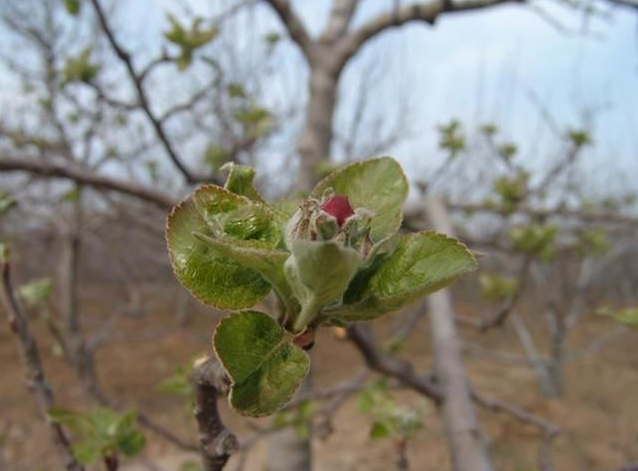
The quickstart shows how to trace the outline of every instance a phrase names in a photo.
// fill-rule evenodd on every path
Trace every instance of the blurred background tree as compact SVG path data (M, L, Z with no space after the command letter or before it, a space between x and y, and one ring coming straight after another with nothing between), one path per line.
M170 358L171 369L209 348L212 318L172 281L163 239L164 218L169 207L200 183L224 181L223 163L234 162L257 167L257 186L266 196L283 198L281 208L288 208L327 171L346 162L391 152L405 164L411 182L418 185L406 208L406 229L432 227L427 201L440 201L453 230L482 256L480 274L455 289L456 320L463 329L458 340L468 358L531 371L545 396L558 397L568 390L565 369L623 338L626 329L591 315L601 306L614 312L634 306L637 280L635 150L631 128L636 100L621 73L607 95L587 96L566 115L563 102L554 110L532 85L515 92L512 60L504 60L503 83L496 80L494 98L489 96L483 75L477 73L475 93L451 73L423 87L419 75L431 73L446 59L445 43L426 35L439 19L461 42L472 43L460 30L489 24L491 14L503 25L519 15L534 15L556 45L608 44L627 37L613 35L631 21L637 5L622 0L573 2L441 1L430 2L334 0L329 6L278 0L199 3L179 2L142 7L129 2L4 0L0 5L2 17L2 116L0 123L0 238L11 245L20 295L44 345L70 365L78 378L60 381L64 399L87 410L98 404L123 412L138 407L137 422L178 448L195 450L194 427L189 441L166 425L172 421L144 409L144 396L126 396L113 381L114 345L132 353L140 343L160 350L178 339L193 345ZM358 391L371 392L363 375L325 390L326 385L307 383L296 408L257 431L241 450L238 467L258 440L272 436L269 470L311 469L311 435L328 437L334 413ZM349 333L371 369L393 376L383 361L402 353L427 310L425 305L397 315L393 323ZM407 443L419 440L417 427L395 403L390 386L363 409L372 419L372 435L391 437L400 470L407 466ZM618 466L637 451L629 437L620 455L605 463L584 453L572 459L582 467ZM534 416L541 437L540 468L550 470L548 448L558 429ZM189 366L179 370L163 388L190 398ZM452 83L442 116L422 118L446 81ZM498 466L520 466L526 455L504 458L481 442L479 453L492 456ZM599 55L566 82L585 80L593 68L606 68ZM48 449L44 446L30 458L23 454L11 465L30 469ZM620 62L636 65L635 47L626 42ZM411 341L428 348L416 358L431 358L430 343L424 335ZM447 423L451 457L461 452L453 442L454 424ZM516 95L526 96L525 113L513 113ZM315 395L326 402L322 408L306 405ZM563 94L576 84L550 83ZM437 56L419 48L429 40ZM471 20L456 13L483 11ZM426 365L418 362L421 381L426 377ZM491 66L478 57L475 68ZM485 407L496 403L474 398ZM492 106L503 113L480 111ZM396 375L401 385L411 380Z

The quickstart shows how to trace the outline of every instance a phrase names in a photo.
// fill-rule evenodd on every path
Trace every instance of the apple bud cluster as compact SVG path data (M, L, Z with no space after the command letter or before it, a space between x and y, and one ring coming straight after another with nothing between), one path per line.
M337 194L330 188L323 193L321 200L310 197L302 201L297 211L289 221L286 232L286 237L288 245L293 240L334 241L341 246L355 248L365 259L373 245L370 235L370 226L374 213L362 207L354 208L347 196Z

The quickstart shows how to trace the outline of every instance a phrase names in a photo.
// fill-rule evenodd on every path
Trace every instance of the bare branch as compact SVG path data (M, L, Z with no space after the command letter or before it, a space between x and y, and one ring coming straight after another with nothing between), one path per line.
M613 471L638 471L638 462L635 463L629 464L628 464L621 467Z
M495 327L502 327L505 322L525 291L529 278L530 269L533 258L531 254L526 254L519 270L518 276L516 278L517 283L514 292L492 316L486 319L481 323L480 328L481 331L486 331Z
M0 294L11 329L16 335L21 355L27 388L32 392L36 399L42 416L48 423L54 444L64 464L64 468L68 471L84 471L84 467L74 458L69 440L61 426L50 421L48 414L54 403L54 395L44 371L36 342L30 331L28 320L24 313L15 296L11 278L10 263L6 260L0 260L0 267L1 273Z
M417 375L414 370L413 366L409 362L393 357L384 354L379 351L374 343L370 332L366 330L364 326L360 325L355 325L348 328L348 336L363 356L368 366L373 370L398 379L403 383L433 400L438 404L443 400L443 393L439 386L430 378Z
M555 216L562 217L569 217L582 220L584 222L592 222L616 224L629 225L638 225L638 217L635 217L612 212L600 212L588 211L561 206L550 208L545 208L528 205L520 205L516 208L516 212L528 215L535 218L544 219ZM448 202L447 207L451 210L457 211L490 213L499 214L498 209L488 204L482 203L472 203ZM423 202L417 202L407 205L404 209L404 215L406 219L422 219L424 214L424 207Z
M334 0L330 15L328 24L320 39L323 42L329 43L334 42L341 38L346 32L358 5L360 0Z
M188 183L195 183L207 180L209 176L200 176L196 175L189 170L181 160L166 133L163 124L155 115L152 110L145 90L142 81L143 77L135 71L130 55L117 40L102 8L99 0L91 0L100 25L106 36L111 47L116 55L124 65L136 91L140 106L155 130L157 135L170 159L183 175Z
M227 430L221 420L217 407L217 399L218 393L228 388L221 365L213 358L208 358L195 366L193 373L193 379L196 385L195 415L199 426L200 448L204 465L204 471L221 471L224 467L231 454L239 448L239 444L235 436Z
M363 44L387 29L404 25L410 22L419 21L433 25L440 14L478 10L492 7L507 3L522 3L526 0L472 0L461 2L454 2L450 0L435 0L430 2L420 2L405 5L392 11L387 11L372 19L345 38L341 52L343 63L355 55Z
M606 0L613 4L623 7L625 7L633 9L638 10L638 2L637 2L633 0Z
M301 20L293 9L290 3L286 0L265 0L275 12L286 29L292 40L299 46L307 60L311 59L314 42L310 36Z
M39 176L57 178L64 178L101 190L113 191L135 197L141 200L151 203L164 210L173 206L175 199L151 189L131 183L123 182L113 178L99 175L52 162L7 158L0 158L0 171L12 172L10 171L25 172Z

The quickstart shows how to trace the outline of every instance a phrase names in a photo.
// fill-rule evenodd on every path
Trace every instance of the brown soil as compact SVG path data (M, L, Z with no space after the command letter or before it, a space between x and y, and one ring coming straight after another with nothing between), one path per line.
M554 458L557 471L591 471L611 469L638 458L638 352L635 348L638 332L629 332L617 338L597 355L568 365L566 372L566 392L562 398L549 400L541 397L532 371L524 367L498 364L488 360L470 359L466 362L474 387L532 411L561 426L564 432L554 444ZM195 356L207 352L210 334L217 317L202 307L195 307L185 326L177 326L174 314L175 298L172 288L147 291L147 315L138 318L124 317L117 325L118 342L100 350L98 355L99 375L105 390L119 401L139 409L185 439L196 441L195 427L183 398L156 391L158 383ZM14 339L6 324L1 323L0 331L0 471L46 471L60 469L45 426L35 407L33 398L25 389ZM334 417L334 431L327 440L315 443L316 468L321 471L384 471L394 469L395 454L391 440L372 441L368 438L369 420L357 410L356 401L350 399ZM510 471L531 471L536 469L539 435L535 429L503 415L481 410L480 421L491 442L491 452L498 469ZM410 391L397 391L397 396L401 401L423 407L425 427L409 443L411 470L443 471L449 468L444 438L435 408ZM346 342L338 340L326 329L319 334L314 352L315 382L318 387L326 387L355 373L361 366L359 354ZM82 388L62 359L54 355L53 342L40 321L33 320L47 371L59 405L78 409L91 407ZM188 458L150 432L146 432L148 444L142 457L131 461L131 470L151 469L143 464L152 461L166 471L179 471L181 462ZM413 332L401 354L413 360L421 372L427 371L430 357L427 323L424 318ZM87 292L83 304L88 329L95 332L116 307L95 293ZM464 336L486 347L510 351L519 351L513 333L506 329L481 336L464 330ZM612 327L606 320L590 316L578 328L570 341L571 347L582 345ZM227 424L242 438L252 434L248 422L224 409ZM249 455L246 470L262 471L266 445L259 443Z

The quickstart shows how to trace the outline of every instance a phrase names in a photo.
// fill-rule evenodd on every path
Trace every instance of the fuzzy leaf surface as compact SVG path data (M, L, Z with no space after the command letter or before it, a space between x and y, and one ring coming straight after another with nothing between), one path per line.
M216 330L214 338L214 346L217 355L232 381L232 386L229 398L232 407L244 415L257 417L272 414L290 400L309 368L309 357L303 350L295 345L287 338L286 334L276 321L266 314L254 311L246 311L232 314L221 321Z
M340 300L360 265L361 257L358 252L352 249L341 247L334 242L295 240L292 244L292 256L285 262L285 275L296 297L300 300L302 309L298 321L293 322L295 332L301 332L316 316L323 307L332 301Z
M268 294L271 285L255 270L244 266L229 257L222 255L200 236L230 241L249 241L265 248L275 248L281 240L281 232L282 216L272 210L266 205L246 198L214 185L199 187L191 196L174 207L168 218L167 227L167 240L173 269L180 282L202 301L220 309L239 309L252 306Z
M373 241L377 242L397 232L402 220L402 205L407 197L409 188L407 180L399 163L391 157L384 157L350 164L330 174L320 181L311 194L315 198L320 198L325 190L330 187L334 189L336 194L347 196L354 208L363 207L376 213L371 222L371 237Z
M408 304L426 295L445 287L467 272L474 270L477 266L477 262L473 254L462 244L454 238L433 232L420 232L406 236L399 241L394 253L390 255L384 255L366 272L361 273L353 282L346 296L346 303L341 308L325 312L326 316L340 322L350 322L374 319L386 313L396 311Z

